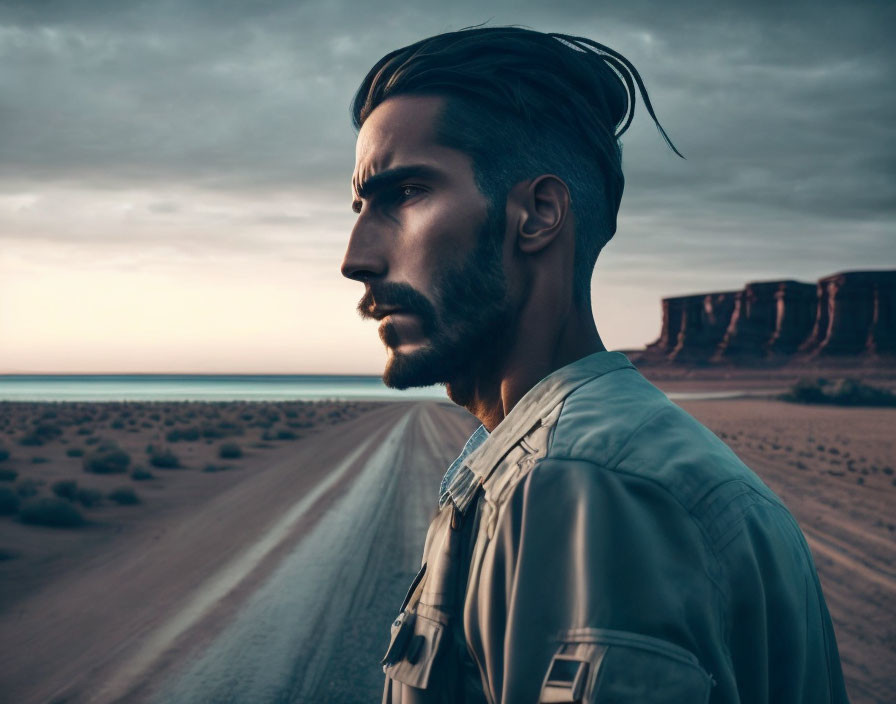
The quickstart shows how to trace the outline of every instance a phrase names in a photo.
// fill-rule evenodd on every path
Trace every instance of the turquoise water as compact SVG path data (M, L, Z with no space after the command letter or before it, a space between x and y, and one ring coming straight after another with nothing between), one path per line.
M226 401L230 400L267 401L336 399L408 400L413 399L447 399L444 388L439 386L399 391L387 388L377 376L262 375L0 375L0 401Z
M227 401L231 400L262 401L312 400L327 399L381 400L448 399L443 386L437 386L401 391L390 389L376 376L274 375L0 375L0 401ZM692 400L739 397L745 395L742 391L704 392L678 392L667 394L672 400Z

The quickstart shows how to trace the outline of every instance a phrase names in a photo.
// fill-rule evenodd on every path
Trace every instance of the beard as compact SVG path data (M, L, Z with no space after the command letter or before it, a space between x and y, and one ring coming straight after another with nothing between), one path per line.
M462 263L444 269L437 275L433 288L433 301L406 284L372 282L357 308L363 317L369 317L375 301L377 306L399 307L418 316L427 343L410 353L397 352L398 337L393 325L387 322L380 329L380 337L391 352L382 380L390 388L401 389L438 384L454 384L477 374L501 357L508 341L511 316L501 254L504 225L502 219L490 215L478 234L476 247Z

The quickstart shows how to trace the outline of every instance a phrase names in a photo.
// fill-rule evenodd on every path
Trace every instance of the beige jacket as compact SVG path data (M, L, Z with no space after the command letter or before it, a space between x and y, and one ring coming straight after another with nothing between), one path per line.
M392 640L384 661L384 702L613 702L697 703L704 702L846 702L846 696L834 633L810 553L796 522L777 496L719 439L646 380L620 352L599 352L554 372L529 391L478 449L471 453L449 488L451 499L432 522L426 538L422 569L392 627Z

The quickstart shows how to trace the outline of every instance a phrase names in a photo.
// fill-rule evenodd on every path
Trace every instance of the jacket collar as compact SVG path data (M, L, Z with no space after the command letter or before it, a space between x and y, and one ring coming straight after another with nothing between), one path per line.
M582 385L602 375L619 369L635 367L623 353L612 351L601 351L585 357L554 371L531 388L520 400L480 446L466 457L463 467L469 471L459 473L457 480L449 489L451 497L458 509L464 511L480 485L486 481L496 466L519 441L532 430L543 423L566 397Z

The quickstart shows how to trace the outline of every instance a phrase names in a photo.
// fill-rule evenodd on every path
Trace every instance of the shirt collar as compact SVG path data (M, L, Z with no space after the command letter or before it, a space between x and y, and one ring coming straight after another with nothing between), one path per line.
M486 440L490 435L483 425L480 425L473 433L467 441L461 453L451 464L445 474L440 485L439 498L439 508L443 507L451 496L453 490L454 495L458 495L462 487L454 482L455 479L463 467L464 460Z
M479 486L487 480L495 467L518 441L546 419L561 401L578 388L593 379L615 370L635 367L622 352L601 351L582 358L553 372L539 382L528 391L490 434L481 428L484 434L470 452L462 455L455 462L458 466L445 486L446 492L461 511L465 510Z

